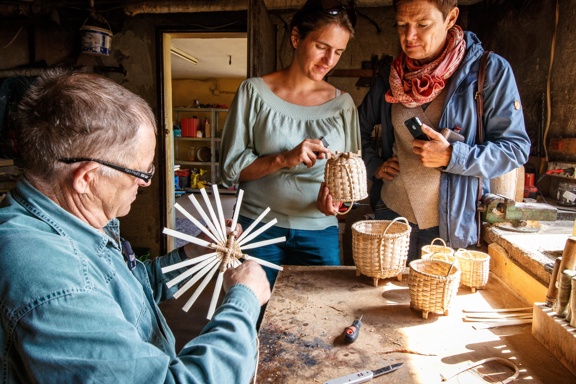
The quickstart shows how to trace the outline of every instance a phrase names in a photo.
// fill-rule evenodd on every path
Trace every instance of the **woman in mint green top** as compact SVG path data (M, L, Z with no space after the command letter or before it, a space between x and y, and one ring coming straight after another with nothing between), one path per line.
M277 224L263 233L257 240L286 236L286 242L250 250L251 255L279 264L296 265L339 265L340 259L336 214L338 206L323 183L326 160L333 151L343 152L358 151L360 147L359 127L357 110L350 95L342 92L322 79L337 63L354 31L352 23L353 10L342 6L322 8L320 0L307 1L292 19L290 40L294 50L293 60L287 68L261 77L245 80L237 91L224 126L220 158L222 183L227 186L237 185L245 191L240 212L240 222L245 228L267 208L271 209L261 224L276 218ZM276 273L267 268L268 279L273 283ZM329 149L323 146L321 136L329 143Z

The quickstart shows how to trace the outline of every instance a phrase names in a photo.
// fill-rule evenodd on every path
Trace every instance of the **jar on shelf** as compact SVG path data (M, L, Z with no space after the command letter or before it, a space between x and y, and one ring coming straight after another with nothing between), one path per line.
M196 159L196 151L195 147L188 147L188 160L191 161L195 161Z
M571 182L565 181L561 181L558 186L557 197L556 195L558 204L566 206L576 206L576 184Z

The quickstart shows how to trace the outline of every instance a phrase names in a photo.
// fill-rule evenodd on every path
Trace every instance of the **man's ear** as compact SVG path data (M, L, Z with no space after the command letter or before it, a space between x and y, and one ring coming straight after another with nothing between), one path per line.
M95 162L86 162L74 170L72 174L72 186L75 191L79 194L84 194L90 192L90 187L94 180L95 180L97 171L100 165Z

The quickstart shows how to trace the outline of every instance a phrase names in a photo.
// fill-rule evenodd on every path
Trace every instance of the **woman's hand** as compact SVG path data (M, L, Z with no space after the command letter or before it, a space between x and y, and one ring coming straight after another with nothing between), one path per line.
M450 161L452 152L452 148L449 142L438 132L424 124L421 127L423 132L431 139L429 141L415 140L413 142L413 153L419 156L422 163L425 167L433 168L444 167L448 165Z
M400 170L398 159L396 156L394 156L384 161L376 172L374 176L375 178L390 181L392 180L399 174Z
M309 168L315 165L317 159L330 159L332 152L324 146L321 140L317 139L305 139L297 146L283 154L284 158L284 163L286 167L291 168L301 163L303 163Z
M333 153L327 148L323 146L321 139L304 139L299 145L288 151L276 154L269 155L258 158L240 172L239 181L247 181L256 180L273 173L282 168L292 168L303 163L309 168L313 166L317 159L329 159Z
M329 189L323 181L318 194L317 201L317 208L323 213L327 216L333 216L338 214L338 210L340 206L340 203L334 201L330 193Z

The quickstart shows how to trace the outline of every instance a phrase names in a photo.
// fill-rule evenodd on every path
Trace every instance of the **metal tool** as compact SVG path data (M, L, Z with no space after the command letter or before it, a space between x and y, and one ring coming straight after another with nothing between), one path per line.
M358 319L354 320L353 322L350 326L346 328L344 334L344 338L345 342L350 343L354 342L357 338L362 324L361 321L363 315Z
M394 371L401 367L405 362L400 362L374 370L367 370L358 372L348 375L344 376L324 382L324 384L350 384L361 383L366 382L374 378Z
M545 221L556 221L558 209L548 204L540 203L518 203L511 199L501 195L489 193L483 196L482 201L478 208L481 213L482 219L489 223L497 223L510 222L513 227L501 227L499 228L519 231L524 231L521 223L528 220ZM533 230L526 228L525 232L534 232L538 229Z

